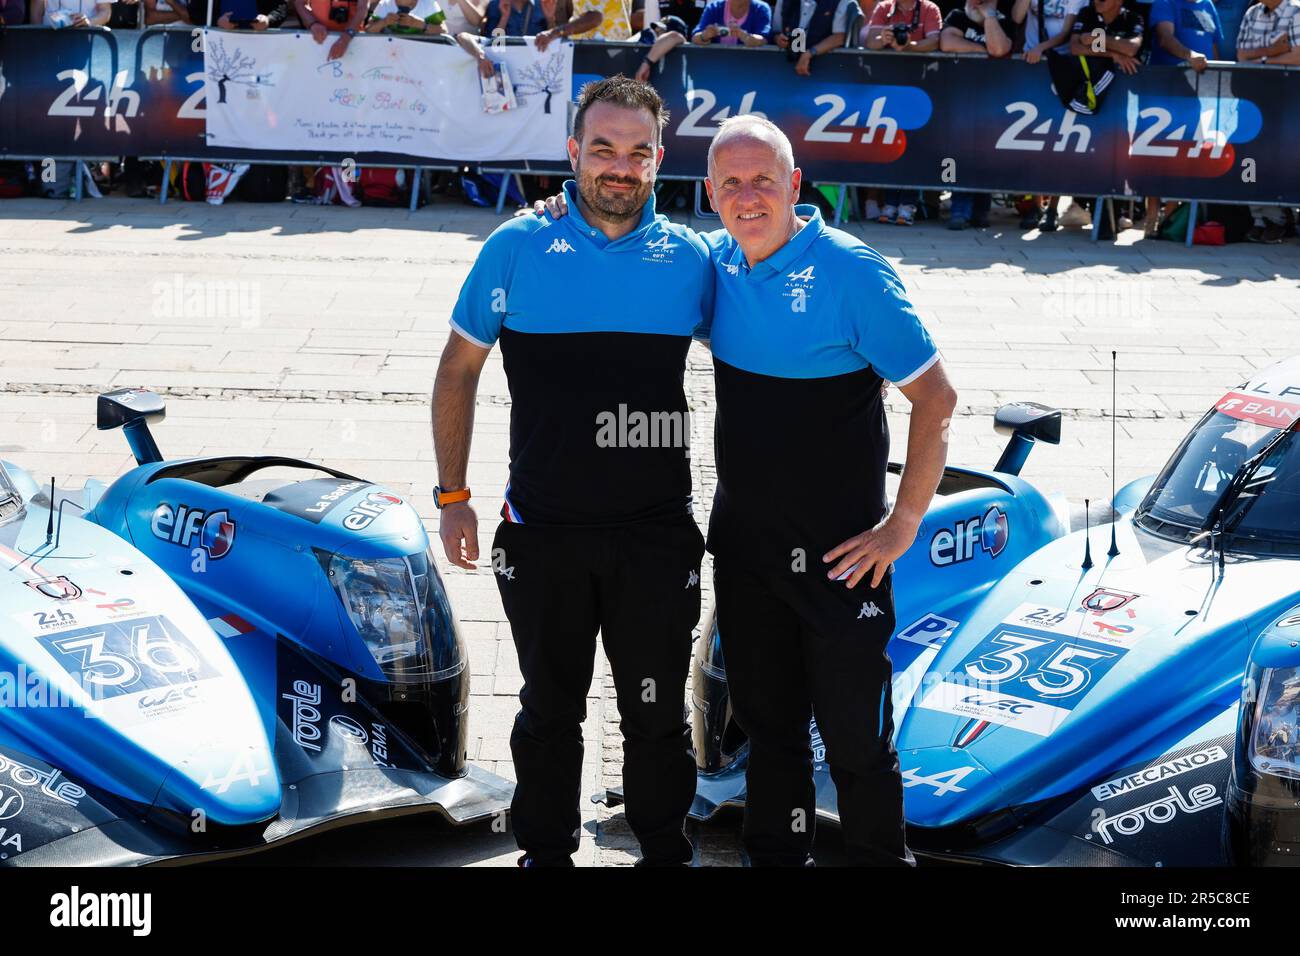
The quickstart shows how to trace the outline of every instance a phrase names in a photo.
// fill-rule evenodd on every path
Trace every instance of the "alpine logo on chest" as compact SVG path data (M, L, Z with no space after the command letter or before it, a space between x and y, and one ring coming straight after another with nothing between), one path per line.
M672 264L675 260L675 251L678 247L679 243L672 241L670 234L666 233L658 237L649 240L644 244L641 262Z
M790 299L791 312L802 313L807 311L808 302L812 295L815 279L815 265L809 265L802 269L797 269L787 274L783 294Z

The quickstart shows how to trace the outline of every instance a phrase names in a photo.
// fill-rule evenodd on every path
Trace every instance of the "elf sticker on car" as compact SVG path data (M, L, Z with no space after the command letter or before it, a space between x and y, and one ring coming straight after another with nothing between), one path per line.
M1069 715L1071 711L1124 654L1127 648L1050 630L1002 624L993 630L939 683L931 688L919 705L924 708L1008 726L1041 736L1049 736Z

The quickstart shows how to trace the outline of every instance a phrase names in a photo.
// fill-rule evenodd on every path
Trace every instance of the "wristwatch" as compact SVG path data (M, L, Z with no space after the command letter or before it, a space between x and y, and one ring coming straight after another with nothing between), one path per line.
M444 489L436 484L433 489L435 506L440 510L447 505L464 501L468 501L472 496L469 487L455 490Z

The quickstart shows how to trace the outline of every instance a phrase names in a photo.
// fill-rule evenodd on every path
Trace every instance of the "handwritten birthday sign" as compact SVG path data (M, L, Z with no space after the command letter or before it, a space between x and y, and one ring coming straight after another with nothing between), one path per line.
M490 58L506 63L515 81L518 109L489 115L481 111L477 64L458 47L385 36L360 35L352 41L343 59L328 60L329 41L317 45L309 34L260 35L205 32L206 134L210 145L237 148L328 151L341 153L394 152L430 158L452 157L470 161L563 159L567 132L565 103L572 97L572 45L556 43L539 54L533 45L488 48Z

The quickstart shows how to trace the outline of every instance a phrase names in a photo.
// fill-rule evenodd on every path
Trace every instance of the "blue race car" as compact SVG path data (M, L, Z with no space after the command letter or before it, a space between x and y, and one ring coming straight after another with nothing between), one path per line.
M1005 406L997 414L997 428L1013 437L998 466L986 473L949 466L912 548L895 565L897 629L888 649L895 666L894 709L910 845L920 858L1022 865L1275 865L1300 861L1300 480L1300 360L1299 356L1263 371L1225 396L1192 429L1160 473L1123 486L1103 522L1069 532L1069 512L1017 476L1034 440L1059 441L1060 414L1040 406ZM745 801L745 741L729 710L723 650L726 621L711 620L696 647L691 704L699 774L693 815L702 820ZM811 732L819 815L836 821L836 798L814 719Z
M0 864L140 864L231 856L353 822L434 810L459 824L507 813L513 784L465 763L469 674L464 647L418 513L397 495L367 481L303 461L267 456L163 461L147 427L165 411L158 395L122 389L99 397L98 428L123 428L139 466L109 486L89 482L81 502L0 461L0 730Z

